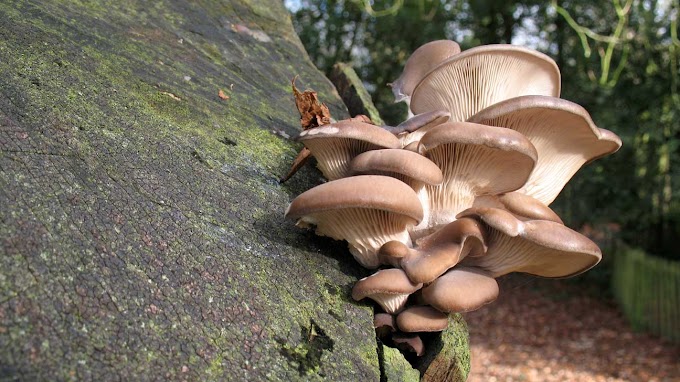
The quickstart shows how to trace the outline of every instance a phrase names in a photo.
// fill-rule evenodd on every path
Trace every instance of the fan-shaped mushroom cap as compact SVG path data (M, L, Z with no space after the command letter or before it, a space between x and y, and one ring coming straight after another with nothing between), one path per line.
M504 209L510 212L521 220L548 220L563 224L561 218L550 208L535 198L518 192L511 192L505 194L479 197L475 199L473 207L487 207Z
M424 302L443 312L451 313L472 311L495 300L500 292L496 280L483 270L467 267L457 267L450 270L426 287L422 289L422 297Z
M387 313L394 314L402 309L406 303L409 295L422 287L422 283L412 283L406 275L403 270L395 268L390 269L384 269L358 281L353 288L352 293L352 298L357 301L367 298L371 299L378 303Z
M481 224L473 219L461 218L443 227L432 234L418 240L418 247L414 249L408 247L402 243L396 242L389 242L383 245L377 253L381 261L402 268L412 282L425 283L430 283L467 256L481 256L486 251Z
M380 263L375 252L386 242L394 240L410 245L410 239L407 229L422 219L422 208L415 192L405 183L390 177L374 175L366 175L340 179L317 186L301 194L292 201L286 212L286 217L298 220L297 226L316 226L316 233L338 240L346 240L349 244L350 251L357 261L367 268L376 268Z
M390 176L394 177L412 186L416 183L424 183L433 185L440 184L443 180L443 176L441 171L437 165L425 157L421 155L411 151L400 149L383 149L364 152L353 159L350 165L349 173L352 175L365 174L370 174Z
M395 102L406 100L410 97L414 89L426 74L440 63L457 54L461 51L459 46L456 42L448 40L438 40L424 44L414 51L407 61L400 77L391 84L392 90L395 97Z
M432 128L448 121L450 117L450 113L446 111L431 111L413 116L400 124L391 131L395 132L400 140L403 148L405 148L413 143L417 143L422 137L426 133Z
M552 202L570 179L584 164L616 151L621 147L621 139L610 131L596 127L586 110L573 102L553 97L539 96L524 96L511 99L488 107L470 118L472 122L509 128L520 132L530 140L538 152L538 160L534 170L526 184L518 192L532 196L548 206Z
M531 143L521 134L513 130L464 122L450 122L435 127L422 138L420 146L426 156L440 167L444 176L444 182L439 186L425 186L428 197L429 207L424 208L430 213L421 224L412 231L413 237L419 237L421 232L426 232L431 228L446 224L454 220L457 213L472 206L476 195L493 195L513 191L523 186L532 171L536 158L536 152Z
M400 330L407 333L414 332L433 332L445 330L448 325L448 315L437 310L430 306L413 306L407 308L398 315L396 319L397 325Z
M411 98L410 107L414 114L437 110L448 110L451 114L451 121L464 121L479 111L503 100L524 95L544 95L558 97L560 93L560 72L555 62L544 54L525 48L509 45L486 45L464 51L446 60L426 75L414 90Z
M395 317L388 313L375 313L373 321L377 336L380 338L383 338L396 331L396 324Z
M392 339L396 347L401 350L407 352L411 352L415 353L419 357L423 355L425 350L423 341L418 334L411 334L399 333L393 335Z
M468 257L461 262L462 265L483 268L494 278L512 272L522 272L550 278L570 277L581 273L595 266L601 260L601 252L597 245L589 239L559 223L545 220L532 220L523 222L507 211L493 208L471 208L460 213L458 217L472 217L480 220L486 227L486 243L488 248L485 256L477 257Z
M363 122L346 120L302 131L298 138L310 151L317 160L319 169L327 179L333 180L345 177L351 160L360 153L371 150L385 148L400 148L401 144L397 137L383 128Z

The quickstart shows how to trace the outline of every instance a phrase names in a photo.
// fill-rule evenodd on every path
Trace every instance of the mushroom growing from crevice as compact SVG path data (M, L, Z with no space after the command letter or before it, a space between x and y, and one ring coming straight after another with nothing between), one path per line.
M566 226L549 205L580 166L617 150L622 142L614 133L596 126L582 107L560 98L560 73L554 61L541 53L510 45L493 45L461 51L453 41L437 41L419 48L407 62L403 75L392 85L398 100L410 101L409 119L394 127L376 127L360 117L303 131L299 138L317 159L319 168L330 181L306 191L292 201L285 215L296 220L298 226L315 228L317 234L348 242L350 252L364 268L384 268L357 282L351 292L354 300L372 299L377 305L373 324L380 339L421 355L424 348L419 333L444 330L450 313L475 310L493 301L500 292L495 278L511 272L521 272L548 278L569 277L583 272L599 263L602 254L594 242Z
M376 251L386 242L395 240L411 246L408 229L422 220L422 208L415 192L405 183L390 177L374 175L364 175L340 179L319 185L301 194L292 201L287 210L285 216L292 219L297 219L297 225L303 227L315 227L315 232L319 235L347 241L352 255L364 267L372 269L380 265Z
M409 296L422 287L422 283L413 283L401 269L393 268L380 270L372 275L359 280L354 286L352 290L352 298L357 301L369 298L379 304L386 313L395 314L403 309Z

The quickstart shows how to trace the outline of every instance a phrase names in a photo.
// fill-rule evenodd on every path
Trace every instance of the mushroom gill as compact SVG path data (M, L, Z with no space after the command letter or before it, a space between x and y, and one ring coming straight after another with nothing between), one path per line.
M401 148L399 139L383 128L367 123L354 120L346 120L302 131L298 138L310 151L317 161L317 166L328 180L334 180L346 177L350 161L359 154L371 150L386 148Z
M558 97L560 93L560 72L555 62L544 54L528 49L516 46L499 44L476 47L453 56L429 72L416 87L411 97L410 108L414 114L437 110L445 110L451 113L450 121L464 121L479 111L500 101L524 95L544 95Z
M407 228L422 220L422 208L415 192L405 183L390 177L374 175L364 175L340 179L319 185L301 194L292 201L285 214L288 218L297 219L297 225L304 227L314 226L317 234L348 242L351 253L359 263L368 268L377 268L380 264L376 252L385 242L396 240L410 246L411 242Z
M524 96L507 100L488 107L471 117L468 121L488 125L504 127L520 132L534 145L538 153L538 159L535 168L527 182L518 192L532 196L547 205L551 203L575 173L585 164L616 151L621 147L621 139L610 131L596 127L586 109L572 102L558 98L542 96Z

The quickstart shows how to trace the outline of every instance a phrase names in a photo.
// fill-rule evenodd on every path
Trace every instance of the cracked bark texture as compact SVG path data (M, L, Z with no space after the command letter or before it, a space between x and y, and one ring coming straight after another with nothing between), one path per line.
M319 182L320 173L308 166L283 186L277 183L301 147L285 138L299 133L299 122L289 86L291 77L300 74L299 85L315 89L337 119L348 115L330 83L312 65L293 30L285 9L279 1L56 1L1 1L0 7L0 380L299 380L376 381L381 379L372 322L373 308L350 301L351 284L367 274L350 257L345 245L296 229L293 222L283 220L283 211L291 198Z

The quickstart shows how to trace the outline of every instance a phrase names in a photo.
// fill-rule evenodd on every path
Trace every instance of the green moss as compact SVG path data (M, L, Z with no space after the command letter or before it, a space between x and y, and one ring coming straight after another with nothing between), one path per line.
M389 382L416 382L420 381L420 375L419 371L413 368L410 363L406 360L401 352L397 349L389 347L380 344L382 350L384 373L380 381Z

